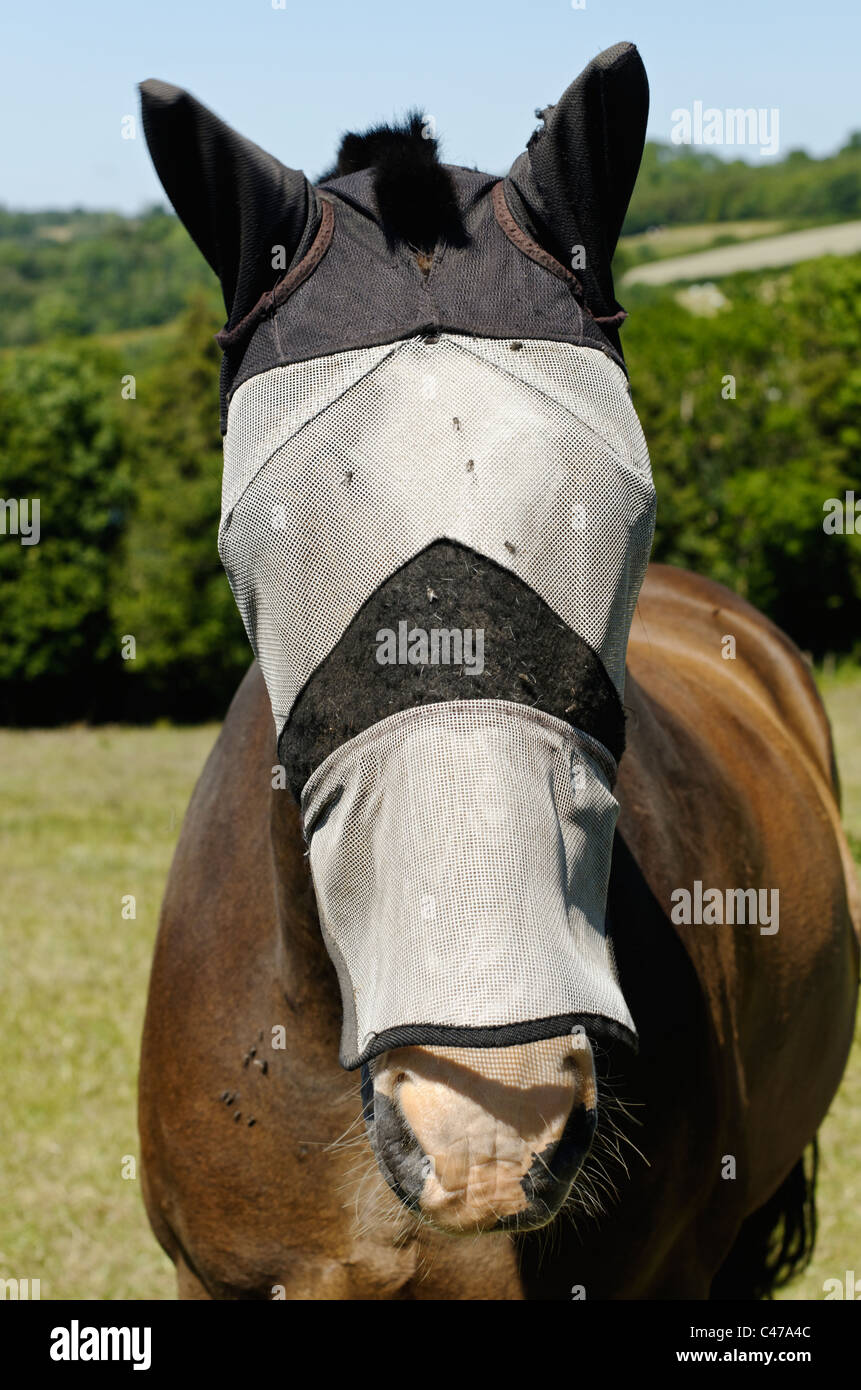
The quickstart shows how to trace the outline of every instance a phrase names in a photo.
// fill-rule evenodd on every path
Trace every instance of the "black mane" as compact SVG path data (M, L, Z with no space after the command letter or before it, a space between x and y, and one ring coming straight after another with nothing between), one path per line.
M468 239L458 205L454 184L446 167L439 162L438 141L425 133L428 121L419 111L410 111L401 124L375 126L361 134L347 133L341 141L335 167L320 179L321 184L369 168L373 169L373 184L380 216L389 242L402 241L416 250L430 254L440 239L454 245L465 245Z

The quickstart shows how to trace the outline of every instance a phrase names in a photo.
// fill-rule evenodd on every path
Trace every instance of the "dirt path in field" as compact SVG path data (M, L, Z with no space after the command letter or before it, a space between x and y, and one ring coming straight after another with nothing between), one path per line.
M632 268L624 277L622 284L640 283L658 285L682 281L714 279L740 271L787 265L829 254L845 256L861 251L861 219L851 222L814 228L650 263Z

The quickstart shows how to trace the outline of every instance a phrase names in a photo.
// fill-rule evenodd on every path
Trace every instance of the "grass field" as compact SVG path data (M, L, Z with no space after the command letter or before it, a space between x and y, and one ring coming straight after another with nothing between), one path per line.
M215 725L191 729L69 728L57 731L0 732L0 841L3 847L0 1074L4 1081L0 1128L0 1277L40 1278L42 1298L126 1299L175 1297L172 1267L149 1232L137 1179L123 1177L124 1164L137 1154L136 1072L149 965L163 886L188 796L218 731ZM821 1132L820 1237L812 1267L784 1296L821 1299L823 1280L861 1267L861 1042L857 1040L850 1068ZM861 849L861 672L837 670L822 682L835 731L846 818L857 855ZM123 897L134 894L136 916L123 917Z
M1 818L4 870L1 1073L7 1082L0 1151L5 1196L0 1204L0 1275L41 1279L42 1298L174 1298L173 1268L151 1236L137 1181L122 1178L124 1155L137 1155L136 1075L149 965L165 878L187 799L218 729L212 726L193 730L112 728L0 733ZM122 918L122 898L130 893L136 897L136 918Z

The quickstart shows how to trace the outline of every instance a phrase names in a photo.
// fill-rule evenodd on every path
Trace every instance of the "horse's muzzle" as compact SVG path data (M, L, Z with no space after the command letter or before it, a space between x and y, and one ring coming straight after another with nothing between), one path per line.
M508 1048L491 1050L420 1047L394 1049L376 1060L364 1075L365 1118L372 1147L383 1176L402 1202L437 1228L456 1235L495 1230L528 1230L547 1224L564 1204L595 1133L596 1093L592 1052L584 1034Z

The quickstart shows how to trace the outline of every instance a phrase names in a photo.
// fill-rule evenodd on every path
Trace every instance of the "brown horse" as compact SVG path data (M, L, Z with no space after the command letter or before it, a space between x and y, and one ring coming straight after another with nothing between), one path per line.
M859 899L842 827L828 722L801 654L767 619L722 587L679 570L650 567L627 649L628 743L617 790L621 807L608 898L619 979L639 1032L639 1054L596 1047L598 1134L550 1233L491 1229L499 1212L515 1210L528 1159L559 1142L569 1113L593 1106L592 1048L572 1049L571 1037L500 1049L402 1048L376 1059L374 1086L386 1097L398 1092L400 1112L438 1163L417 1203L405 1204L386 1185L363 1132L360 1092L337 1063L342 1005L336 975L322 942L296 804L287 790L274 789L270 701L256 665L242 682L191 802L171 872L154 960L141 1066L140 1119L146 1204L155 1233L177 1267L180 1296L193 1298L396 1299L663 1298L761 1295L809 1249L810 1192L801 1163L839 1084L851 1042L857 995ZM766 885L780 895L755 921L685 920L678 904L701 893ZM784 1239L776 1257L769 1241L775 1229ZM735 658L725 659L727 635L735 638ZM456 1137L472 1136L465 1158Z
M767 621L720 588L677 571L652 570L625 653L654 530L655 489L624 366L611 264L644 144L649 90L637 50L623 43L599 55L551 108L505 178L441 164L422 119L344 137L335 170L315 184L242 138L187 93L159 81L143 85L143 120L153 158L180 216L221 279L228 315L220 340L225 467L219 549L259 663L240 688L193 801L173 866L154 963L141 1070L141 1125L147 1208L189 1297L705 1297L763 1293L810 1249L813 1191L802 1161L838 1084L850 1042L858 982L852 870L839 823L827 722L800 656Z

